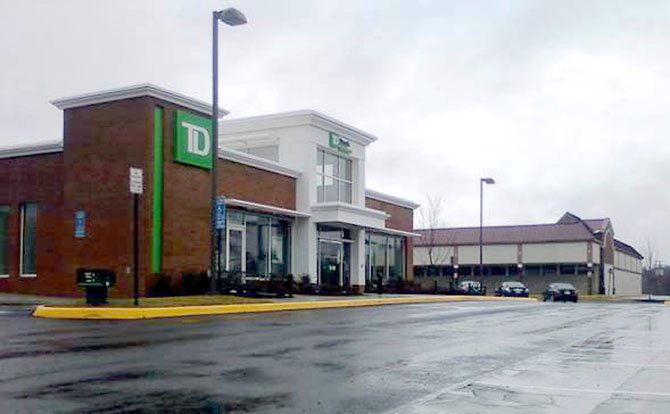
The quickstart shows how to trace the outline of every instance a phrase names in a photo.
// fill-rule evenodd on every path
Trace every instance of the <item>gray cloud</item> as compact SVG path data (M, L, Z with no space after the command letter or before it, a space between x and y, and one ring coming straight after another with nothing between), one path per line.
M660 0L634 2L618 0L500 2L416 1L262 1L229 2L211 1L140 2L34 1L6 3L0 16L0 49L5 63L0 68L0 146L61 137L62 115L47 100L72 94L142 82L153 82L205 100L210 100L210 11L230 4L245 10L250 24L236 28L221 27L221 95L224 106L239 116L314 107L381 137L368 150L368 186L421 202L426 194L442 194L448 206L445 213L449 225L472 225L478 222L478 177L491 174L499 183L486 189L486 222L498 224L555 221L566 209L584 217L612 217L617 235L642 250L650 239L664 260L670 260L670 237L665 230L670 201L664 191L670 147L666 142L670 94L669 67L670 3Z

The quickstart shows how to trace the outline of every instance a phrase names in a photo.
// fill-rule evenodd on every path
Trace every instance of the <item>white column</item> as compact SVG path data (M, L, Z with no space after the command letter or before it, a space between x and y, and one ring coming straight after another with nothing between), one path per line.
M356 232L356 236L352 246L352 255L351 278L351 285L365 286L365 243L366 233L364 229L360 229Z

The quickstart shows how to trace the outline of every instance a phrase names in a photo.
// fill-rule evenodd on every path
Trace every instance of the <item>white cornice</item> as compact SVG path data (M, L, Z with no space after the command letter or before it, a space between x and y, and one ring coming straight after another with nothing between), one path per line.
M358 206L351 204L339 202L331 202L327 203L316 204L311 206L312 211L329 211L338 210L345 211L377 219L381 219L384 220L390 217L390 215L383 211Z
M412 201L382 193L373 190L367 189L365 191L365 197L388 203L402 207L408 208L414 210L421 206L420 205Z
M84 106L116 101L126 99L148 96L163 100L178 105L188 108L205 115L211 115L212 109L210 104L164 88L148 83L134 85L89 93L52 100L51 103L62 110ZM223 108L219 108L219 116L222 117L230 113Z
M19 157L55 153L63 152L63 145L62 141L51 141L32 145L12 147L8 148L0 148L0 159Z
M234 130L231 134L237 134L243 131L252 131L273 128L291 127L298 126L309 125L334 133L359 144L366 146L377 140L377 137L364 131L338 120L313 110L301 110L296 111L256 116L227 120L221 122L222 126L221 131L225 131L227 127Z
M299 171L291 169L273 161L229 148L219 148L219 158L251 166L260 169L276 173L294 178L298 178L301 174Z

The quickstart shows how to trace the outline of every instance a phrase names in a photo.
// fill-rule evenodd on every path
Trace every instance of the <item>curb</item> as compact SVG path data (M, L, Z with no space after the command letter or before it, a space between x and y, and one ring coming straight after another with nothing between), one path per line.
M34 317L57 319L91 319L114 320L131 320L194 316L270 312L343 308L377 306L400 304L411 304L474 301L502 301L537 302L535 298L510 298L479 296L439 296L435 297L401 297L370 299L342 300L313 301L277 303L189 306L137 308L92 308L86 307L76 308L39 305L33 313Z

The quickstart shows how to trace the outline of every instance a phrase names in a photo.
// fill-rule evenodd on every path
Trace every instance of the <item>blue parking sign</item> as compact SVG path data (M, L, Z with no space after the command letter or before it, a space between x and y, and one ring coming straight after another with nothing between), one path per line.
M85 237L85 229L86 215L85 211L77 211L75 214L75 227L74 236L77 238L81 238Z
M223 197L219 197L216 199L215 214L215 229L220 230L225 228L226 215L225 198Z

